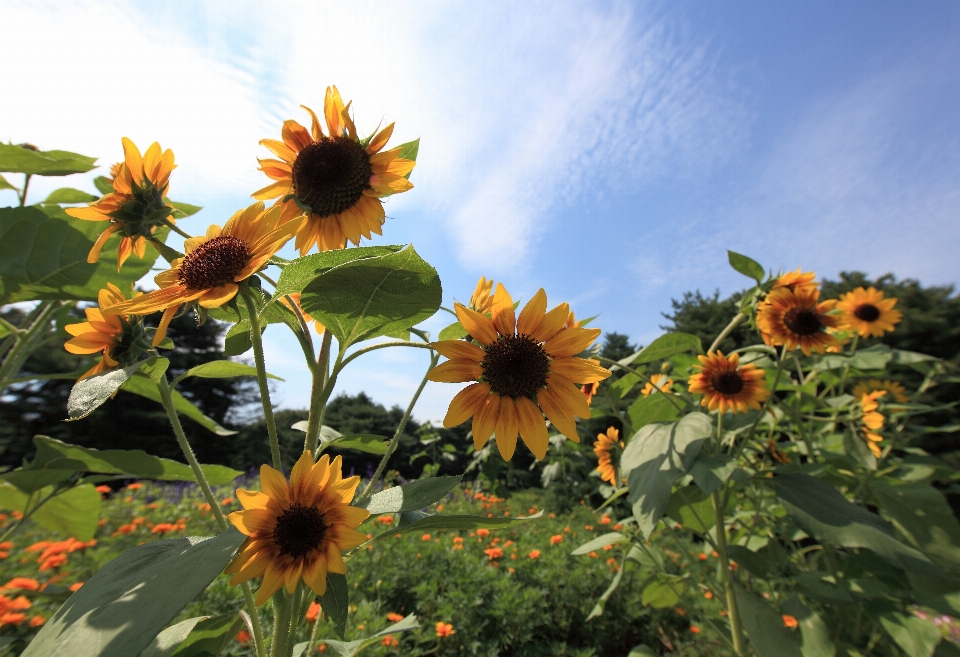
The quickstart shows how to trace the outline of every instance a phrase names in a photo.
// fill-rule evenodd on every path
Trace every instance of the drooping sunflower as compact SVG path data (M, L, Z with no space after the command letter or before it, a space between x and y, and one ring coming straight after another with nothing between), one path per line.
M841 296L837 306L841 313L841 327L857 332L861 337L880 337L886 332L894 330L894 326L902 320L902 313L894 308L897 302L896 298L884 298L884 293L872 287L868 288L859 287Z
M803 290L813 291L819 289L819 284L815 279L817 275L813 272L802 272L799 267L796 271L787 272L779 276L773 284L772 289L786 288L792 291Z
M118 248L118 272L132 252L141 258L145 255L146 241L175 209L165 201L168 189L170 172L176 167L172 150L162 151L158 143L154 142L143 155L131 140L125 137L122 140L125 160L111 167L113 192L86 207L68 208L64 212L76 218L89 221L108 221L110 225L99 237L88 254L87 263L94 263L98 261L101 250L111 235L117 232L121 237Z
M807 357L812 351L823 353L829 345L839 345L839 340L828 332L827 328L837 328L840 319L828 313L837 305L836 300L819 301L819 290L778 288L771 291L758 306L757 324L766 345L783 345L789 350L799 347Z
M861 398L867 394L876 391L883 391L888 393L895 401L903 403L909 402L909 397L906 389L901 383L890 380L869 379L860 382L855 386L852 392L853 396L857 398Z
M641 394L646 397L653 393L655 390L659 390L669 393L673 385L674 381L665 374L655 373L650 376L648 381L641 390Z
M877 410L879 406L877 399L888 393L883 390L877 390L861 396L859 403L861 412L860 423L860 428L864 439L871 452L875 457L879 458L882 451L879 444L884 438L876 432L884 425L884 416Z
M112 370L122 363L131 364L136 361L137 356L148 348L145 339L145 330L138 318L131 322L127 315L108 315L103 311L127 300L122 291L112 283L107 283L107 288L98 292L98 308L85 308L87 322L67 325L63 328L73 337L64 344L65 350L74 354L88 354L101 353L101 359L97 364L81 376L77 381Z
M693 366L701 371L694 374L689 379L689 392L704 395L700 404L706 406L711 411L719 409L720 413L733 412L747 412L748 407L758 411L770 393L766 383L764 371L751 364L740 365L738 354L733 354L728 357L719 351L699 356L700 364Z
M362 236L371 240L371 233L380 234L385 215L380 198L412 189L413 185L405 178L415 166L415 161L400 157L401 147L381 152L395 129L392 122L367 142L360 140L349 112L349 102L345 107L336 86L327 88L324 106L327 134L323 133L319 119L311 109L302 106L311 116L312 124L310 132L295 120L284 121L281 141L266 139L260 142L281 159L260 159L261 170L275 182L254 193L253 197L259 200L278 199L277 203L283 208L283 221L306 212L308 220L296 238L296 247L303 256L315 245L322 251L344 248L347 240L358 246Z
M598 434L593 449L598 458L598 465L597 470L601 475L601 480L609 482L613 486L617 486L617 478L616 467L613 462L613 456L612 452L617 445L621 450L625 447L624 442L619 440L619 430L614 427L609 427L605 433Z
M301 293L293 293L280 298L280 303L293 311L295 306L300 313L307 324L313 322L315 331L321 335L325 332L325 326L320 322L314 319L310 314L303 310L302 306L300 304ZM287 299L288 295L292 299L294 305L293 306Z
M107 309L109 314L122 314L145 315L160 311L165 311L153 340L154 346L163 340L170 322L183 303L196 302L203 308L219 307L234 298L238 292L238 283L244 281L265 266L270 258L291 238L304 222L302 216L280 224L281 208L277 205L265 211L262 202L256 202L246 209L236 212L221 229L219 225L211 225L204 236L185 240L186 256L172 261L170 269L159 274L154 279L160 289Z
M597 363L574 356L589 346L600 334L600 329L562 328L569 312L569 305L564 302L547 313L547 296L541 288L516 316L512 299L502 284L498 284L491 310L492 320L460 304L455 305L456 314L474 341L450 340L431 343L435 350L449 359L428 373L428 380L442 382L476 382L461 391L452 399L443 426L455 427L473 416L472 430L475 448L480 450L496 430L498 450L506 461L514 455L518 434L537 459L544 458L549 443L543 413L563 435L576 442L580 441L574 417L588 418L591 411L576 384L598 382L612 374Z
M343 479L340 455L331 462L327 454L315 463L309 451L304 451L292 469L289 483L282 473L267 465L261 467L261 492L237 489L237 499L245 510L229 513L229 518L236 528L248 537L224 572L233 575L230 585L236 585L256 577L264 576L255 603L261 605L282 587L292 594L301 579L317 595L325 594L327 573L346 574L346 566L342 558L342 551L357 547L366 541L366 536L355 529L371 515L367 510L349 505L360 480L359 475Z

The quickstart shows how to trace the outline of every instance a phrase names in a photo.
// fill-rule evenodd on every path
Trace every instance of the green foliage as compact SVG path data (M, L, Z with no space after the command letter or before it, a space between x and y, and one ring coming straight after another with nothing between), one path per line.
M28 144L19 145L7 144L0 144L0 171L46 176L62 176L89 171L95 167L96 159L65 151L41 151Z

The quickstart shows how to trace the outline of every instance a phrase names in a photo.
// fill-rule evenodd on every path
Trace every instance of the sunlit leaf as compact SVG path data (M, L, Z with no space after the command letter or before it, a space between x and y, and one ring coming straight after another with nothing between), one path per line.
M417 480L379 492L360 505L372 514L395 513L405 511L412 511L426 507L440 500L459 484L463 476L444 476Z
M45 176L61 176L86 172L94 168L97 159L65 151L37 151L10 144L0 144L0 171L7 172L15 172Z

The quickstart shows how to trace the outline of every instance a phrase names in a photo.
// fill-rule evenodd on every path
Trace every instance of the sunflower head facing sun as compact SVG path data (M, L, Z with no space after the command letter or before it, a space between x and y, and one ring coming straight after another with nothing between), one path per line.
M231 586L262 576L263 580L256 598L256 605L262 604L281 588L292 594L301 580L317 595L325 594L327 573L347 573L341 552L357 547L366 541L366 536L355 529L371 514L366 510L350 505L360 480L359 475L342 479L341 456L331 461L327 454L315 463L309 451L304 452L292 469L289 483L282 473L267 465L261 467L261 492L238 489L236 497L245 510L231 513L228 518L247 538L234 559L224 572L232 575Z
M155 281L160 289L109 308L107 314L123 314L144 315L160 311L164 313L153 341L154 347L163 340L170 322L183 303L196 302L201 308L215 308L227 303L237 295L240 283L246 280L266 265L270 258L289 240L304 221L303 216L280 224L281 209L277 206L265 211L262 203L258 202L234 214L222 229L217 225L211 225L204 236L187 239L185 243L186 255L173 261L170 269L157 275Z
M701 364L693 366L701 371L692 375L689 381L689 392L703 394L700 404L712 411L718 409L721 414L729 411L746 413L749 409L760 410L762 404L770 394L766 384L764 371L751 364L740 364L738 353L726 356L720 351L698 356Z
M444 420L444 426L453 427L473 417L472 429L475 448L481 450L495 430L497 446L504 460L511 460L515 451L518 434L537 459L544 459L548 445L548 435L543 415L569 439L580 442L574 417L589 418L590 411L585 397L577 385L598 382L610 376L610 372L595 362L575 356L590 345L600 334L600 329L564 328L570 308L565 302L547 312L547 296L541 288L516 316L512 299L502 284L498 284L491 306L491 319L458 303L455 307L457 316L473 341L450 340L431 343L435 350L449 359L428 373L428 380L442 382L474 382L454 396Z
M149 349L146 339L146 330L137 317L132 322L127 315L111 315L103 312L111 307L125 302L126 298L121 290L109 282L106 289L98 291L98 308L85 308L86 322L67 325L63 328L73 337L65 343L65 349L70 353L82 355L100 353L102 358L96 365L82 375L79 380L107 372L121 365L126 366L135 363L141 353Z
M131 140L124 137L122 141L125 157L123 162L112 165L111 171L113 191L85 207L65 209L66 214L82 220L111 222L109 226L99 237L88 254L87 263L97 263L101 251L109 237L115 233L122 236L118 247L118 272L132 252L141 258L145 255L146 242L175 210L166 201L170 174L175 167L173 150L163 151L158 143L154 142L143 155Z
M843 328L855 332L862 337L880 337L885 333L894 330L895 325L901 321L902 313L894 308L897 302L897 298L884 298L884 293L872 287L868 288L859 287L841 296L837 306L841 313L841 324Z
M840 341L827 330L839 326L839 318L828 313L837 305L836 300L819 301L819 289L799 288L792 290L787 287L773 289L759 305L756 322L765 343L769 345L783 345L788 350L800 348L805 355L809 356L811 352L823 353L829 346L839 346Z
M316 113L304 106L312 121L310 131L295 120L285 120L281 133L282 140L265 139L260 142L280 159L260 159L261 170L275 181L252 195L259 200L278 199L285 220L306 213L307 221L296 237L296 247L303 256L315 245L322 251L344 248L347 241L359 245L361 238L371 239L372 233L380 234L385 215L381 198L412 189L413 185L406 179L416 164L413 160L401 157L402 147L383 150L393 131L392 123L368 140L360 140L349 112L350 104L344 105L336 86L327 88L324 106L326 135Z

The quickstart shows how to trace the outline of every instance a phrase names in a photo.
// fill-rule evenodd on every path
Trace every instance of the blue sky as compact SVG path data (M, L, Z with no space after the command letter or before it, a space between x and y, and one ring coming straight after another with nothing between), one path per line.
M171 198L206 206L183 227L196 234L242 207L267 179L255 169L259 138L278 137L282 119L305 119L300 103L320 109L326 85L334 83L352 104L360 131L396 120L395 143L422 137L414 191L389 199L382 243L411 243L441 273L445 303L467 299L481 274L504 282L517 299L544 287L552 303L568 300L579 317L601 314L595 325L645 343L656 337L671 300L690 290L733 292L747 281L726 266L726 248L746 253L771 269L804 267L829 278L847 269L917 278L925 284L957 283L960 246L960 4L953 2L545 2L75 3L6 0L0 8L6 35L0 47L5 92L0 98L0 139L96 155L104 166L120 159L122 135L145 147L154 140L174 150L179 166L171 181ZM368 355L344 374L341 390L366 391L385 404L405 404L428 364L423 351L391 349ZM305 407L309 387L296 344L279 327L267 330L268 369L286 378L274 396L282 407ZM440 420L456 387L430 383L414 416ZM31 184L35 201L60 184L90 189L90 176ZM424 324L434 334L448 321L443 315ZM13 203L13 193L0 191L0 203Z

